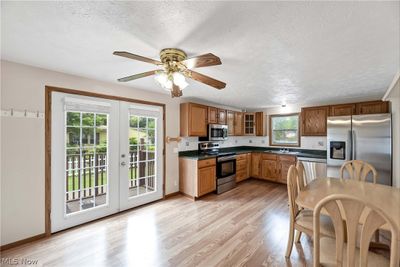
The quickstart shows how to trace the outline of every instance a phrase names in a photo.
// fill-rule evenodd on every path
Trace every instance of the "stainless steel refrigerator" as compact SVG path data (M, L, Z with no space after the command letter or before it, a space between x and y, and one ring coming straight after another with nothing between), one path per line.
M374 166L378 173L378 183L388 185L392 185L392 141L391 114L374 114L370 115L338 116L332 117L328 117L327 124L327 177L340 177L339 170L344 162L350 160L362 160L367 162ZM367 180L371 181L372 177L367 177Z

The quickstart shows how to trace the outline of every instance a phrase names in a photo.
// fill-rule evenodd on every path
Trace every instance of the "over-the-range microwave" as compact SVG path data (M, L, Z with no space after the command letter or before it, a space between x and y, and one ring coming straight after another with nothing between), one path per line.
M200 137L199 140L202 141L220 141L227 140L228 136L228 127L227 125L217 124L208 124L208 128L207 137Z

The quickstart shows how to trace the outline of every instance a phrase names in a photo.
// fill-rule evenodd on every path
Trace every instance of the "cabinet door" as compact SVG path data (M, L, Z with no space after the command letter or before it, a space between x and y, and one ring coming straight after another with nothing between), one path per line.
M227 120L228 130L228 134L229 136L233 136L234 134L234 128L235 122L234 124L235 118L235 113L232 111L227 111Z
M241 112L235 112L234 135L237 136L242 136L243 134L243 113Z
M189 107L189 135L192 136L207 136L207 113L208 111L206 106L191 103Z
M209 166L211 167L206 167L198 169L198 190L197 195L198 197L208 193L216 190L216 167L214 166Z
M326 136L327 132L327 117L329 112L329 108L328 106L324 106L322 107L318 107L302 108L301 117L302 115L302 135L305 136Z
M255 113L244 113L244 135L255 135Z
M279 168L278 175L278 181L282 183L287 183L287 174L290 167L291 166L295 164L294 162L284 161L279 161L279 163L278 170Z
M269 160L263 159L261 163L261 176L263 179L272 180L276 180L277 178L277 161L273 160Z
M344 104L342 105L336 105L330 106L330 116L347 116L354 115L356 110L356 105L354 104Z
M208 123L214 124L218 123L218 109L214 107L208 107Z
M250 177L251 175L251 164L252 160L251 157L251 153L249 153L245 156L247 156L247 160L246 173L246 179Z
M251 153L251 176L254 177L260 177L260 167L261 153Z
M372 101L368 102L356 103L356 113L359 115L367 114L371 114L388 113L389 111L389 105L387 101Z
M218 123L221 124L225 124L227 123L226 118L226 110L222 109L218 109Z
M256 129L255 132L256 136L264 136L265 134L265 121L264 112L256 112L255 115L255 125Z

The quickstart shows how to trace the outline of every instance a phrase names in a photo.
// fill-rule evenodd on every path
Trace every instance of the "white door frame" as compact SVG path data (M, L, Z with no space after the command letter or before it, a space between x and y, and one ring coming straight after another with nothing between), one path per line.
M45 166L46 164L45 171L45 234L49 236L49 235L58 230L52 229L52 197L52 171L53 167L56 162L52 161L52 153L53 147L58 143L65 144L59 140L52 140L54 135L52 131L53 127L52 122L53 113L52 115L52 99L53 93L63 93L82 97L99 98L103 100L110 100L123 101L147 105L152 105L161 107L163 116L162 117L162 127L163 133L159 136L162 136L162 140L163 150L161 154L162 156L162 186L161 184L162 192L162 198L165 198L165 179L166 175L165 168L165 164L166 160L165 155L165 116L166 112L165 108L165 104L155 102L132 99L124 97L119 97L110 95L94 93L83 91L49 86L45 86ZM109 214L118 213L120 209L117 209ZM93 218L94 221L97 218ZM105 216L103 215L98 218Z

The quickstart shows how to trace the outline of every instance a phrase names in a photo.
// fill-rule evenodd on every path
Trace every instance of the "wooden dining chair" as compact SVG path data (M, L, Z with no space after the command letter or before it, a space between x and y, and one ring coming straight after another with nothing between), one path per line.
M335 194L326 197L319 202L314 209L313 218L314 247L313 266L346 266L350 267L357 266L384 266L399 267L399 258L398 237L399 233L394 222L376 206L366 203L354 196L341 194ZM388 224L391 230L391 247L390 260L381 255L369 251L369 244L374 232L383 224ZM326 210L332 219L335 230L335 239L327 237L321 237L320 232L320 215L323 208ZM360 221L360 217L364 211L367 213L365 220L361 222L362 228L358 237L360 241L360 247L357 249L357 232ZM344 219L347 224L342 224Z
M294 239L295 230L297 230L296 237L296 242L300 242L301 232L311 236L313 235L313 212L310 210L302 209L295 203L299 190L298 186L299 176L296 168L293 164L289 169L287 177L287 184L289 203L290 221L290 225L288 241L287 248L285 256L289 258L292 250ZM329 216L321 215L321 236L327 236L334 237L335 235L333 224Z
M296 166L297 171L299 179L298 180L298 185L299 191L305 190L304 189L305 185L307 184L306 181L307 180L306 177L304 166L302 162L301 161L297 161Z
M340 173L340 178L343 179L344 177L344 170L345 172L346 170L350 177L350 179L352 179L360 181L366 181L366 179L371 172L372 174L372 182L375 183L377 182L377 172L375 168L370 164L366 162L359 160L352 160L346 162L341 166Z

